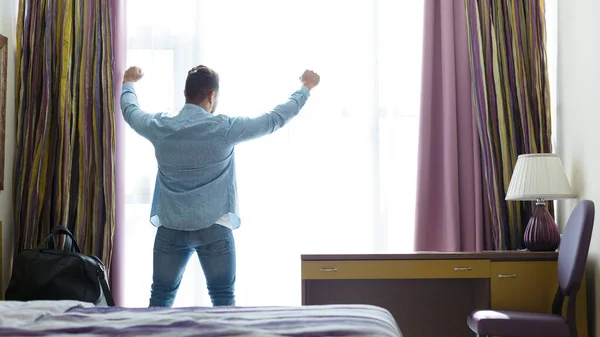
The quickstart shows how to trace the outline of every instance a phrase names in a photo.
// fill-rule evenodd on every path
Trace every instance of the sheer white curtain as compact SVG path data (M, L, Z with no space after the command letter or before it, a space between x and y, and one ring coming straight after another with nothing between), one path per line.
M255 116L284 101L300 84L297 78L306 67L320 73L322 81L298 117L275 134L237 146L236 157L242 226L234 232L237 246L238 272L236 291L238 305L297 305L301 303L300 255L319 253L392 253L413 251L413 239L417 139L421 66L423 1L371 0L350 1L344 0L218 0L179 0L171 1L127 0L128 64L142 66L147 76L136 86L142 108L150 112L166 111L176 113L184 103L183 90L187 70L199 64L208 65L221 75L219 114ZM124 280L125 306L147 306L152 275L152 248L155 230L148 220L156 170L151 144L128 129L126 144L126 204ZM210 305L199 263L194 257L188 266L174 306Z

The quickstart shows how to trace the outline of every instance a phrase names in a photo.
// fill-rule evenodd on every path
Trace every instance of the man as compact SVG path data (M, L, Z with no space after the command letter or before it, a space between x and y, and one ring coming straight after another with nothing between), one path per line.
M235 245L232 230L239 227L240 220L237 214L237 199L234 163L234 146L239 143L269 134L280 128L298 114L308 98L311 90L321 82L319 75L307 69L300 78L303 86L292 95L286 103L277 106L270 112L255 118L214 115L218 103L219 81L218 75L207 66L197 66L188 72L184 94L187 102L177 116L146 113L140 109L133 84L143 77L142 69L133 66L124 73L121 107L124 119L137 133L146 138L154 145L158 166L158 171L150 222L158 227L154 244L153 267L153 281L151 291L150 306L172 306L188 260L195 252L198 256L206 278L208 290L213 306L235 305L234 286L236 275Z

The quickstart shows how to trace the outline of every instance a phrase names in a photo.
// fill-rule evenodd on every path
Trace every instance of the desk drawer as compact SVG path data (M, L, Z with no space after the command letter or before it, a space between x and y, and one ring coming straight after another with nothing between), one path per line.
M302 261L302 280L319 279L418 279L441 278L490 278L490 260L363 260L359 261Z
M524 261L522 262L492 262L490 267L491 273L491 308L497 310L514 310L550 313L554 296L557 289L557 261L542 261L534 262Z

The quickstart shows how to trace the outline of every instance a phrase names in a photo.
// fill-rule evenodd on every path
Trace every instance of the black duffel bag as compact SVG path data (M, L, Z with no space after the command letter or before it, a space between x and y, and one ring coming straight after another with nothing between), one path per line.
M14 261L12 275L7 289L5 293L5 299L15 301L50 300L74 300L92 303L98 306L114 306L114 301L108 284L105 266L99 258L82 254L73 235L66 227L56 226L40 246L49 248L42 248L26 249L19 254ZM57 249L58 245L54 242L54 235L66 234L66 241L63 249Z

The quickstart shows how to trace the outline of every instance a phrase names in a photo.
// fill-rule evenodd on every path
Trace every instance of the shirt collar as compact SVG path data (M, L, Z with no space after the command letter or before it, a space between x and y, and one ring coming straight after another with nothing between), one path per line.
M196 112L202 114L211 114L208 112L203 108L197 105L189 103L185 103L183 111L184 110L192 112Z

